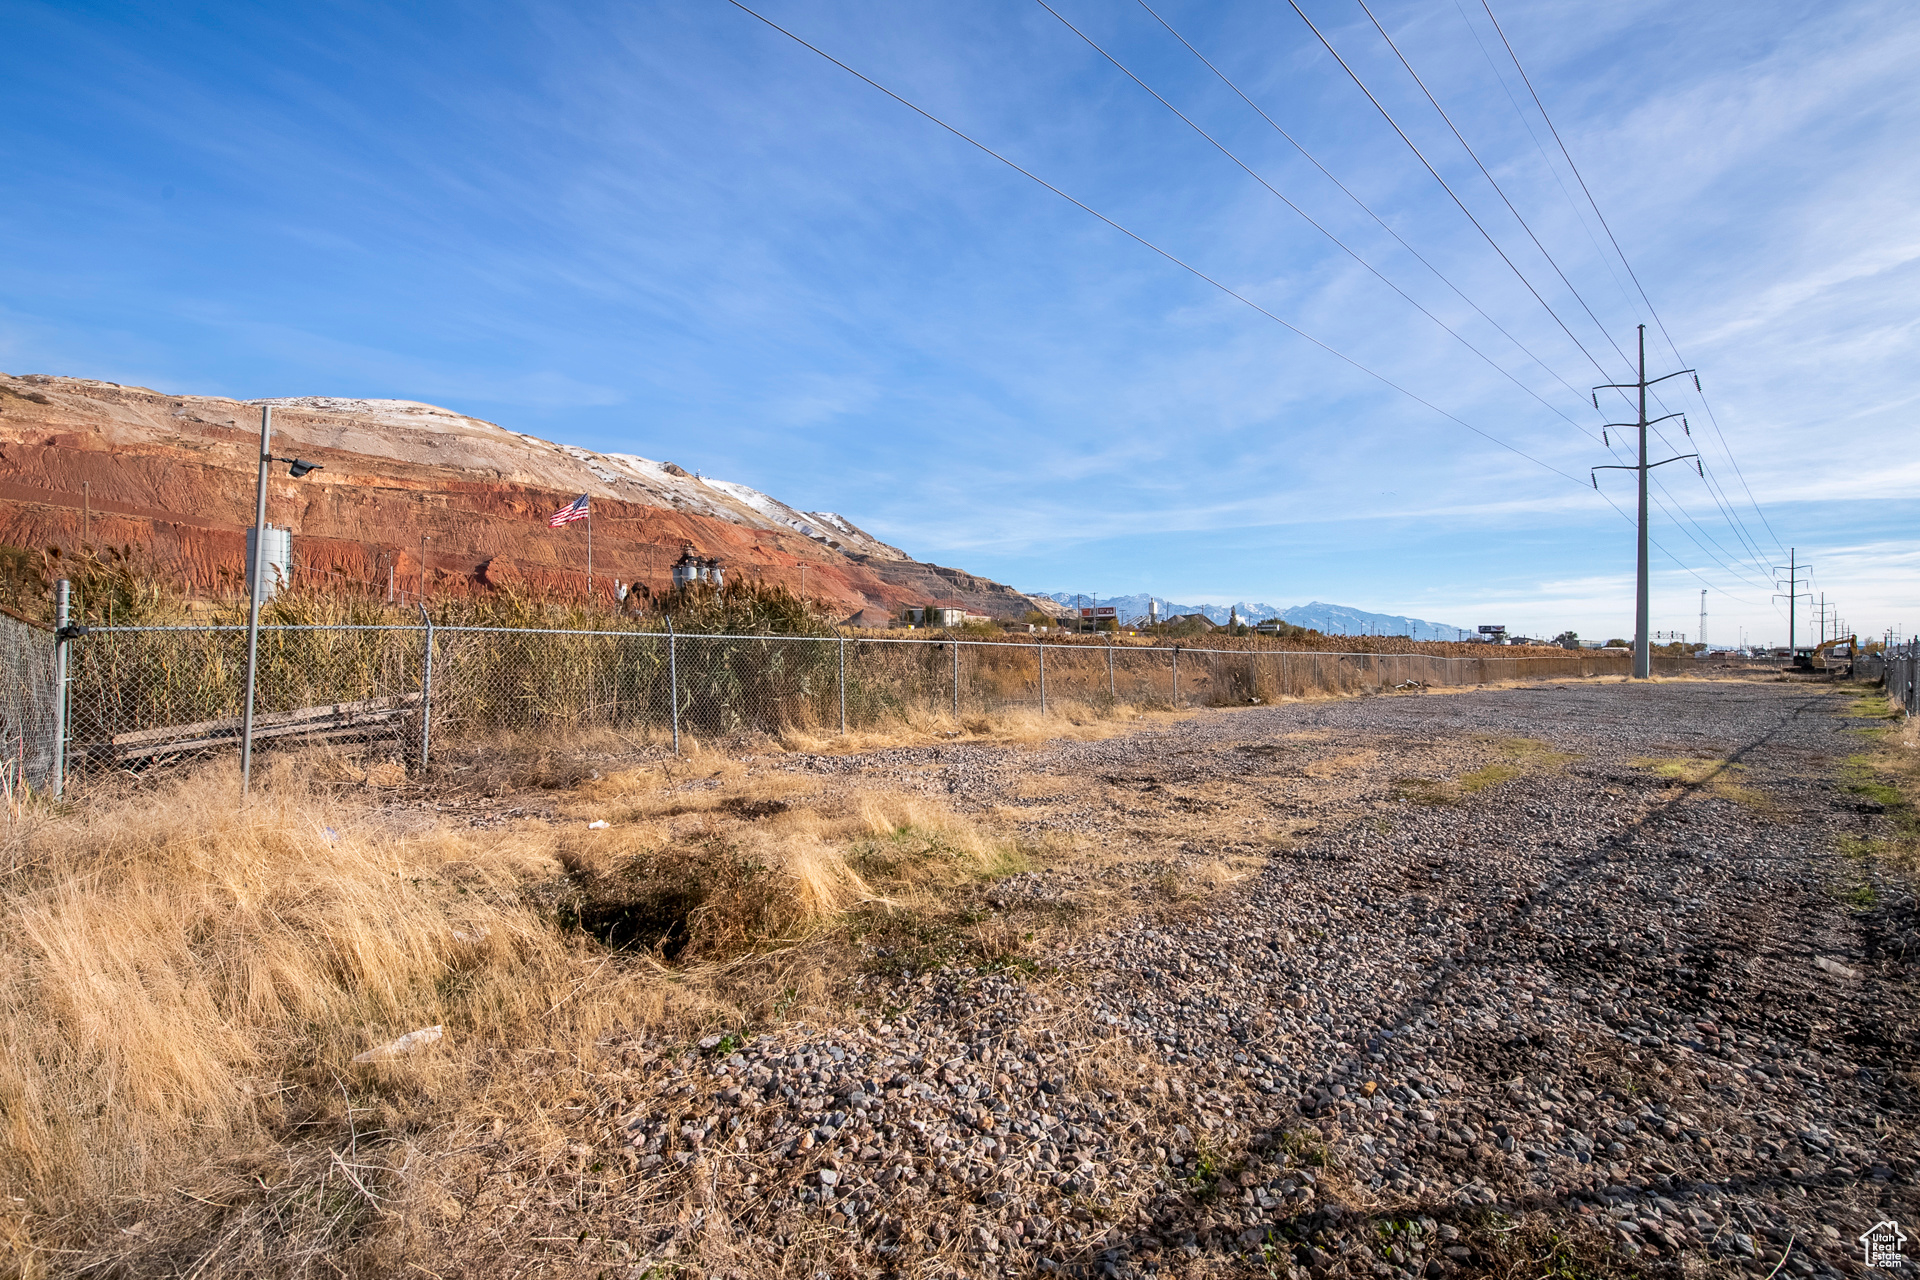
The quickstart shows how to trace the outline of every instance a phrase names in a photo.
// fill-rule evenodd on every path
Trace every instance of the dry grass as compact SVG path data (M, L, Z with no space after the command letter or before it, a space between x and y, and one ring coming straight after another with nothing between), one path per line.
M1441 807L1460 803L1466 797L1541 771L1557 769L1579 758L1576 754L1559 752L1546 743L1530 738L1489 738L1480 739L1491 749L1492 759L1453 778L1405 776L1393 780L1391 794L1396 798L1427 807Z
M1691 786L1704 788L1710 795L1762 811L1769 810L1772 804L1765 795L1737 781L1746 772L1745 767L1717 758L1689 757L1641 757L1629 761L1634 767L1643 769L1665 778Z
M1879 805L1886 815L1888 835L1869 842L1884 865L1895 867L1910 876L1920 872L1920 718L1908 717L1896 703L1877 690L1855 688L1846 715L1880 722L1856 731L1871 742L1869 749L1849 758L1842 766L1842 786L1861 801Z
M844 734L831 727L791 728L782 732L778 745L789 751L820 754L851 754L905 746L928 746L960 741L1006 745L1035 745L1051 741L1093 741L1189 719L1200 712L1122 703L1100 705L1053 699L1045 716L1036 709L1016 707L985 713L963 712L957 720L943 709L917 710L908 720L865 728L855 728Z
M1367 770L1378 760L1378 752L1371 750L1360 750L1323 758L1307 765L1304 771L1307 776L1322 779L1333 778L1343 774Z
M1391 794L1396 798L1427 807L1442 807L1458 803L1460 794L1458 785L1449 780L1412 776L1393 779Z
M33 1274L37 1249L60 1246L100 1259L192 1233L178 1222L225 1200L239 1169L253 1169L266 1201L292 1177L314 1203L266 1215L306 1246L339 1247L381 1211L391 1165L406 1145L359 1137L410 1097L420 1120L452 1122L481 1059L493 1049L580 1053L619 1020L700 1020L715 1002L714 984L667 988L642 966L611 966L579 935L557 928L530 887L563 879L548 843L528 832L483 837L439 827L395 831L377 812L327 799L288 777L275 778L242 813L230 780L206 775L90 814L34 819L11 833L1 960L7 979L0 1015L0 1107L8 1121L0 1152L17 1270ZM428 1025L446 1029L440 1045L390 1065L357 1066L354 1055ZM263 1221L248 1248L271 1251ZM337 1165L350 1148L356 1168Z
M1577 755L1555 751L1549 744L1528 738L1495 739L1494 745L1498 758L1461 776L1456 783L1460 791L1470 794L1498 786L1534 772L1559 768L1577 759Z
M703 753L594 777L563 760L535 764L574 785L554 792L551 817L481 830L400 807L356 785L319 789L289 759L243 812L225 769L174 779L77 813L30 813L8 827L0 955L0 1088L1 1274L37 1275L89 1265L170 1271L168 1259L219 1260L207 1274L302 1274L330 1261L369 1274L399 1264L415 1234L459 1208L439 1171L498 1120L537 1162L558 1133L562 1073L528 1064L588 1062L607 1037L688 1037L831 1009L880 934L931 930L976 955L1018 950L965 906L996 877L1025 865L1016 846L919 795L826 785ZM391 1063L355 1064L355 1055L433 1025L445 1039Z

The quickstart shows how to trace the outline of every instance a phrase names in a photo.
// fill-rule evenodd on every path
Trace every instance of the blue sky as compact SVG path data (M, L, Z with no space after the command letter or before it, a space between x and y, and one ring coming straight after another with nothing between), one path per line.
M1353 0L1300 3L1552 309L1508 268L1287 4L1171 1L1154 9L1436 269L1425 267L1138 5L1055 0L1053 7L1392 282L1492 359L1490 366L1314 228L1033 0L957 6L768 0L767 16L1361 365L1513 447L1491 442L1304 340L723 2L668 6L0 5L12 48L0 136L0 367L242 397L315 394L423 399L567 442L664 458L850 518L914 553L1036 589L1290 603L1322 598L1380 611L1606 638L1632 627L1632 529L1585 484L1608 456L1587 386L1626 379L1635 324L1650 319L1477 0L1377 3L1372 10L1557 264L1547 261ZM1688 382L1667 383L1663 408L1686 411L1711 479L1663 469L1653 626L1694 634L1704 586L1710 639L1785 639L1771 568L1793 546L1855 630L1920 629L1920 331L1920 9L1903 3L1508 3L1493 8L1679 352L1700 370L1718 432ZM1630 478L1615 471L1601 485L1631 512ZM1656 327L1648 364L1678 367Z

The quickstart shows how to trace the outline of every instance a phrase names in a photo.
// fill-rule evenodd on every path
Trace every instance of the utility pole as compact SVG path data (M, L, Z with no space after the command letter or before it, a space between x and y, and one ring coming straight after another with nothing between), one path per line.
M1700 608L1700 622L1698 634L1698 640L1704 650L1707 641L1706 630L1706 624L1707 610L1706 605L1707 589L1703 588L1700 592L1701 599Z
M272 405L263 405L257 478L254 550L253 562L249 567L249 609L245 682L246 699L242 714L241 769L243 798L249 790L257 662L257 644L267 553L266 516L269 469L273 459L270 453L271 419Z
M241 771L243 804L249 790L255 713L259 623L265 585L268 553L266 513L270 465L277 461L289 464L289 476L297 480L322 467L297 458L278 458L270 454L272 406L263 404L253 540L254 552L249 569L249 608L244 702L242 712Z
M1788 575L1787 592L1775 594L1774 598L1780 598L1783 593L1789 601L1789 660L1791 660L1797 637L1796 624L1796 609L1798 597L1797 548L1790 548L1790 563L1787 569ZM1774 572L1779 573L1777 565Z
M1598 409L1597 390L1602 389L1636 390L1638 398L1638 414L1636 423L1608 423L1602 429L1632 427L1637 429L1638 441L1637 464L1630 466L1608 465L1591 468L1594 488L1598 490L1597 469L1614 469L1636 471L1638 486L1636 628L1633 659L1633 679L1650 678L1650 623L1648 474L1650 470L1675 461L1694 459L1699 471L1698 453L1675 456L1652 464L1647 461L1647 433L1650 426L1672 418L1685 418L1680 412L1649 421L1647 415L1647 392L1650 387L1673 377L1692 375L1698 391L1699 381L1696 370L1686 369L1649 380L1646 375L1645 348L1645 326L1638 325L1638 380L1632 384L1601 384L1593 389L1594 406Z

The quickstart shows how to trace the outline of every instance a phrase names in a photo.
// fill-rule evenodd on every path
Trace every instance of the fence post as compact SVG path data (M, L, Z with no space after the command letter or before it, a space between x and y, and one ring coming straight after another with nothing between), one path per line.
M846 664L846 638L842 635L839 640L839 697L840 731L843 736L847 733Z
M66 754L68 691L68 658L67 645L69 638L71 589L70 580L63 578L57 581L55 591L55 629L53 687L53 755L50 785L52 797L57 800L63 796Z
M952 711L957 728L960 714L960 643L957 639L952 641L953 649L952 676Z
M1047 710L1045 659L1044 657L1045 649L1044 642L1036 642L1039 664L1039 680L1040 702L1042 714L1046 715Z
M674 753L677 757L680 753L680 735L677 678L677 639L669 614L666 618L669 635L669 651L670 703Z
M1172 704L1176 709L1179 705L1178 680L1178 654L1180 650L1180 646L1176 644L1172 651Z
M419 770L421 775L425 775L430 756L430 735L434 634L434 627L425 606L421 604L419 608L425 630L422 685L421 712L422 717Z
M1114 673L1114 644L1110 637L1107 647L1107 661L1109 681L1109 695L1110 703L1116 700Z

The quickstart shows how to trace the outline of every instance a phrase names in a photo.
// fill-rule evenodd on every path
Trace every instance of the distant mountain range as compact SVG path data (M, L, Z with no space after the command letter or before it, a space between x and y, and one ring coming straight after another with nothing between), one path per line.
M1289 623L1333 635L1398 635L1420 640L1456 640L1475 634L1475 629L1397 615L1387 615L1319 601L1283 608L1263 603L1240 602L1230 606L1185 604L1159 599L1160 617L1197 613L1220 625L1236 614L1242 622L1254 622L1277 617ZM1145 594L1096 598L1056 592L1041 596L1069 607L1093 605L1115 607L1121 620L1146 616L1150 597Z

